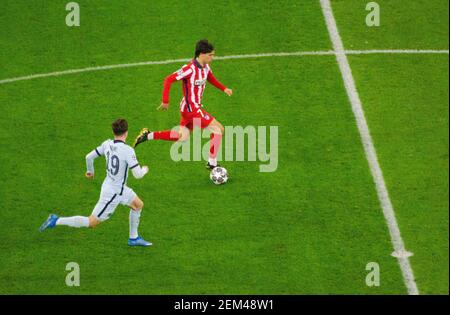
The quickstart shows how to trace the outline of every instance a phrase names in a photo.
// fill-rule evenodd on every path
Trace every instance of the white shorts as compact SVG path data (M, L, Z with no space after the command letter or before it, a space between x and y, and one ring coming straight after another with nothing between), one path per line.
M122 194L118 193L115 189L107 186L103 186L101 192L100 197L92 213L92 215L98 218L98 220L103 221L107 220L114 212L117 206L121 204L129 207L137 195L132 189L126 186L123 187Z

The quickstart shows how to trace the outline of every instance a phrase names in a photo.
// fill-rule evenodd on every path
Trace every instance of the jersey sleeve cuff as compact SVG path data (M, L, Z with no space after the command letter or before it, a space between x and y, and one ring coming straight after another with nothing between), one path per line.
M138 162L136 165L135 163L135 165L130 167L130 169L132 169L140 165L139 164Z

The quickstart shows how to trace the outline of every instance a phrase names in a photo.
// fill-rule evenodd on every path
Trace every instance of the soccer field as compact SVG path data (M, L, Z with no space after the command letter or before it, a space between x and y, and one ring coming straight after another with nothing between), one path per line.
M380 26L366 26L366 0L331 0L339 38L333 37L322 8L327 1L312 0L292 1L162 1L80 0L80 27L67 27L65 5L70 1L4 0L0 2L0 106L1 110L0 213L0 294L412 294L414 285L420 294L449 294L449 121L448 0L376 0L380 8ZM38 228L51 212L67 216L90 215L99 195L104 175L104 159L95 160L96 176L92 182L85 179L85 155L111 136L111 121L123 116L130 124L128 144L143 126L153 130L170 129L178 124L181 83L173 84L169 112L158 111L164 77L175 71L193 57L195 41L207 37L215 46L217 59L211 65L216 77L235 92L231 98L209 85L204 94L204 107L225 126L278 127L278 165L274 172L260 172L261 161L222 161L230 174L230 182L216 187L210 180L203 161L174 162L170 157L171 142L151 141L135 148L140 162L151 170L141 181L130 176L128 183L145 203L138 231L155 245L149 248L128 247L128 208L118 207L113 217L95 229L73 229L62 227L40 233ZM80 267L80 286L66 286L66 264L76 262ZM370 133L366 139L351 94L352 79ZM366 266L373 261L379 266L379 285L368 287ZM413 256L393 257L394 247L400 240ZM381 185L386 187L395 217L389 217ZM373 176L373 162L382 170L382 177ZM375 163L367 152L371 144L375 149ZM345 51L336 51L335 43L342 40ZM343 69L346 59L351 70L350 78Z

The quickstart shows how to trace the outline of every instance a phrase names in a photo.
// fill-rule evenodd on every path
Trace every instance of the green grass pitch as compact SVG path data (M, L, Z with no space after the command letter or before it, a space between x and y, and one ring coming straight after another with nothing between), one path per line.
M0 190L0 294L407 294L398 261L389 254L394 251L335 55L216 60L211 64L217 78L235 91L231 99L210 85L204 93L205 108L226 126L279 126L278 169L271 173L259 173L259 162L223 162L232 178L225 186L213 186L202 161L174 163L169 156L170 143L159 141L144 144L135 150L142 165L148 164L151 172L140 181L130 177L128 183L145 202L139 233L154 243L152 248L128 248L128 209L119 206L112 218L94 230L61 228L39 233L37 229L51 211L66 216L90 214L97 200L104 173L104 160L96 159L96 180L85 180L85 155L110 136L110 122L121 116L130 123L129 143L142 126L157 130L174 127L179 120L180 83L173 85L169 112L158 112L163 78L180 67L183 63L95 71L0 84L1 131ZM216 46L216 56L264 53L333 50L318 0L292 1L142 1L80 1L81 27L67 27L65 21L67 1L21 1L5 0L0 3L0 80L40 73L135 62L191 58L196 40L208 37ZM448 130L448 54L378 54L348 56L380 163L406 248L415 254L410 259L420 294L448 294L449 278ZM378 0L381 10L380 27L366 27L366 0L332 0L332 7L345 49L419 49L448 50L448 0L395 1ZM81 280L79 288L65 285L67 262L80 264ZM368 287L365 281L369 261L380 265L380 286Z

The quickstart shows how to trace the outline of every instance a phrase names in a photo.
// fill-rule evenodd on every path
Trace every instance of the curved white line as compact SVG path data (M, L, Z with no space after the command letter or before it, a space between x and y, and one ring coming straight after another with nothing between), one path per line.
M56 76L60 76L79 73L105 70L153 65L171 64L178 63L184 63L189 61L189 58L185 58L181 59L172 59L160 61L150 61L100 66L66 70L47 73L35 74L25 76L9 78L0 80L0 85L3 84L40 78ZM297 52L290 52L268 53L253 54L233 55L216 57L215 60L240 59L258 58L271 57L305 56L324 55L336 55L336 51L299 51ZM345 54L449 54L449 50L346 50Z

